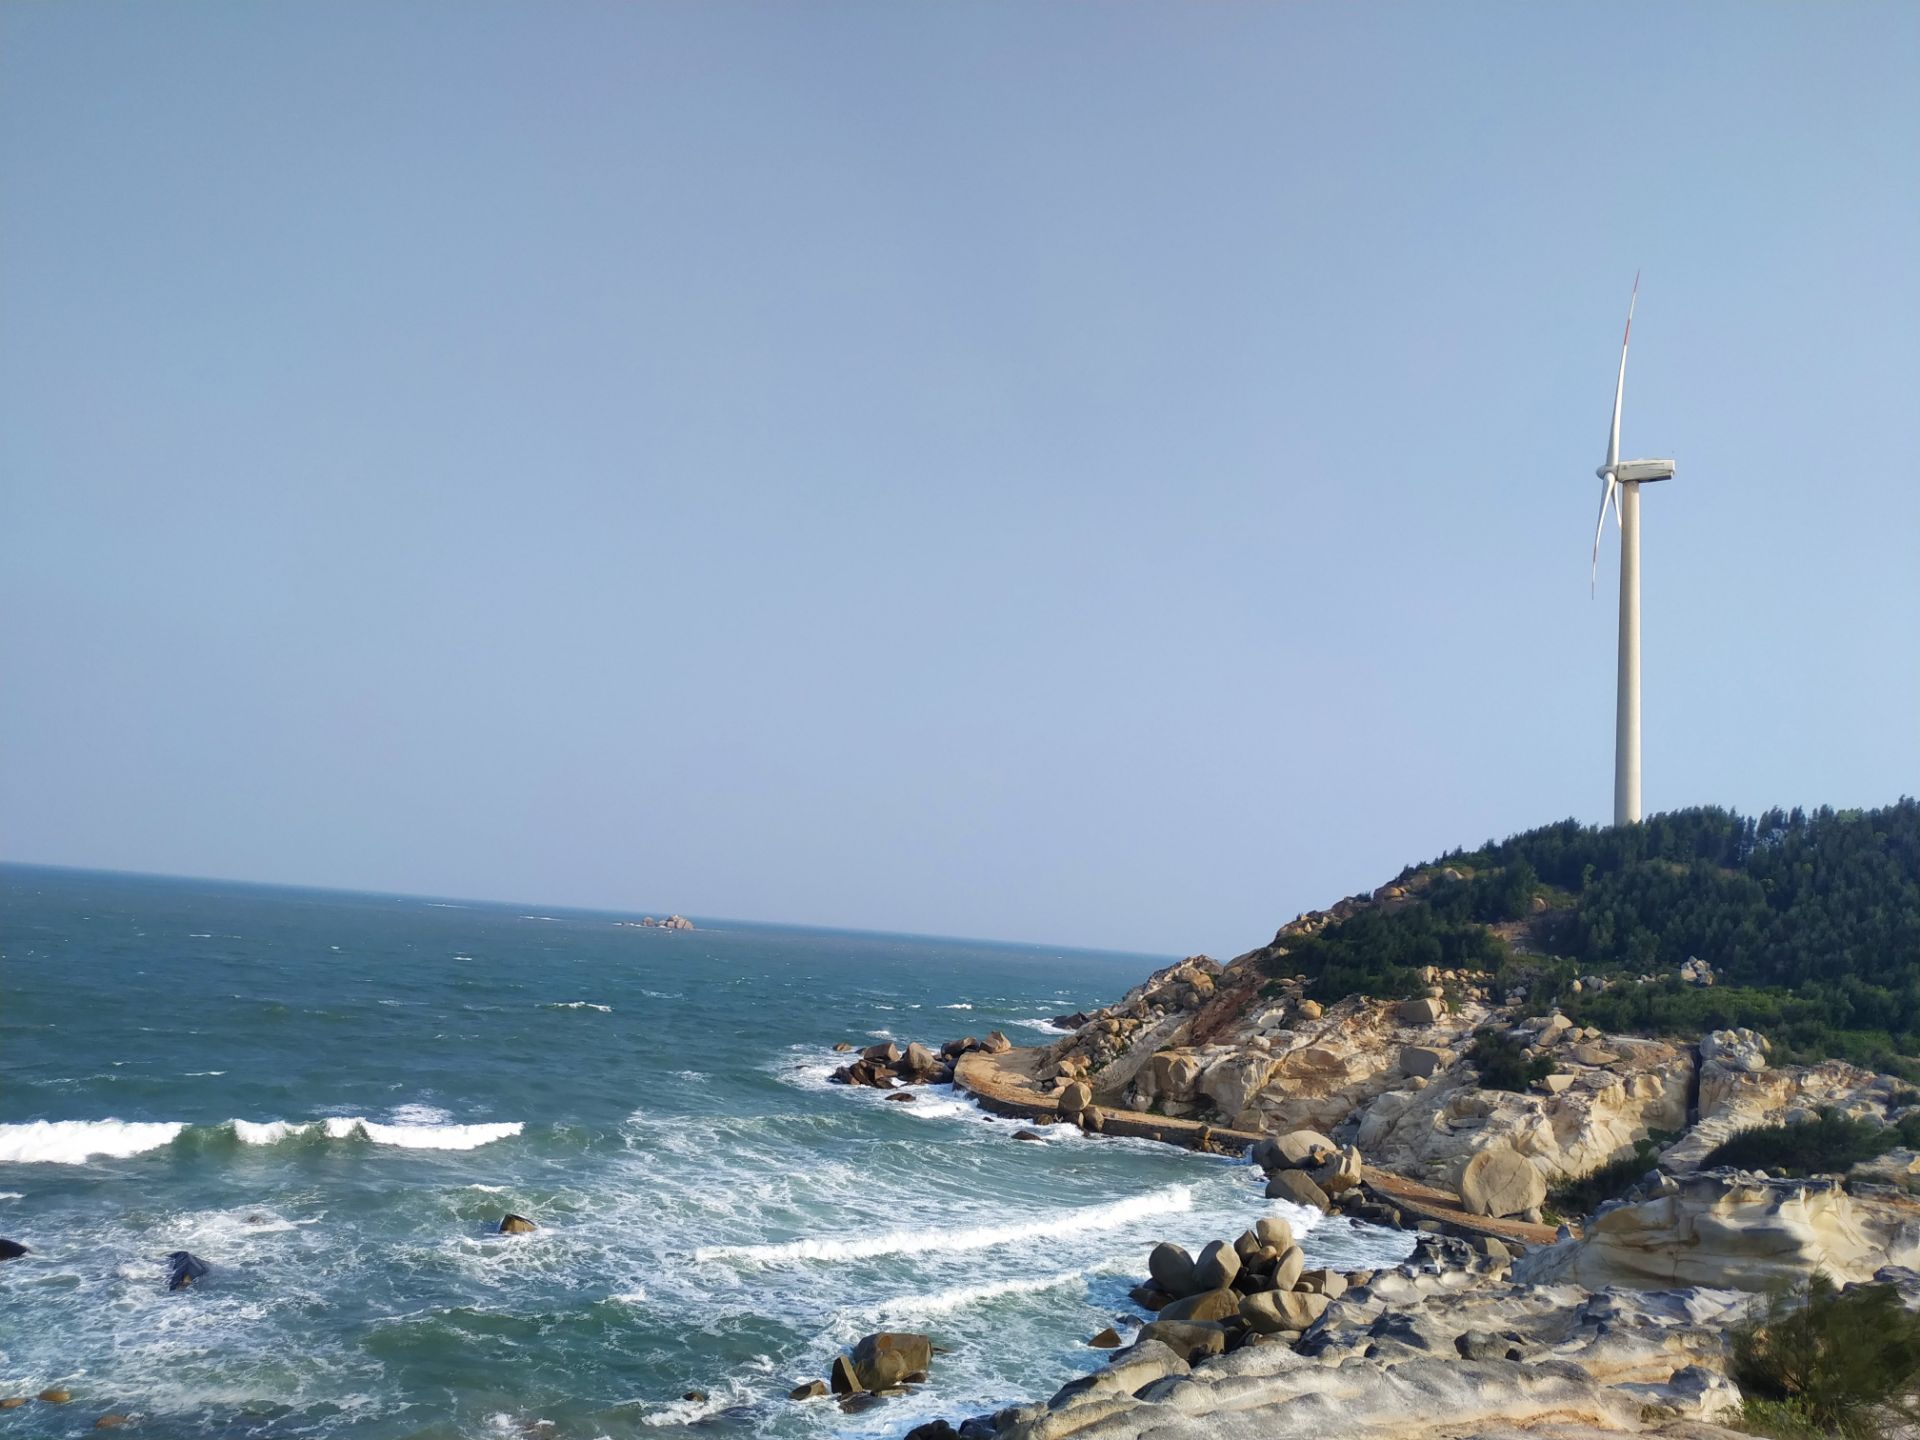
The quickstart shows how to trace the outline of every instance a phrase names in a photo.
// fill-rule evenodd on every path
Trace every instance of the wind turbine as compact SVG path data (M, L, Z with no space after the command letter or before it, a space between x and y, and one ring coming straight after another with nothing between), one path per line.
M1614 824L1635 824L1641 819L1640 634L1640 568L1639 491L1642 484L1670 479L1676 471L1672 459L1619 460L1622 401L1627 355L1639 279L1636 273L1623 341L1605 461L1595 472L1603 483L1589 588L1597 589L1597 563L1607 509L1611 502L1621 537Z

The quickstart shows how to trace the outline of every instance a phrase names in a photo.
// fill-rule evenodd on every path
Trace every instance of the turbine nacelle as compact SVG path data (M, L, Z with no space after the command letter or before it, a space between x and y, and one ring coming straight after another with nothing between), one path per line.
M1670 459L1643 459L1620 462L1613 468L1612 477L1618 483L1647 483L1671 479L1676 471L1674 461ZM1605 466L1596 473L1603 479L1607 478L1608 472Z

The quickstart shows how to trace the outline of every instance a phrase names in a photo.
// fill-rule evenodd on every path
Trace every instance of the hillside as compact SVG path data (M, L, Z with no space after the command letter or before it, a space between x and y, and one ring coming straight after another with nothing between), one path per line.
M1492 972L1491 990L1528 1015L1560 1008L1573 1022L1614 1033L1695 1037L1708 1030L1749 1026L1767 1033L1784 1061L1842 1058L1920 1079L1920 802L1907 798L1876 810L1771 811L1752 819L1716 807L1676 811L1630 827L1586 828L1571 819L1408 868L1382 889L1292 921L1255 960L1275 983L1305 975L1309 993L1328 1003L1352 994L1393 997L1421 994L1423 968Z

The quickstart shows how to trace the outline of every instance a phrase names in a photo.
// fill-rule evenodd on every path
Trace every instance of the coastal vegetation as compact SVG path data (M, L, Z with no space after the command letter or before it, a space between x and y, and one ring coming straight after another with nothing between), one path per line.
M1912 1399L1920 1384L1920 1317L1905 1307L1897 1290L1888 1284L1862 1284L1839 1289L1817 1272L1800 1290L1776 1292L1759 1315L1732 1333L1732 1371L1745 1396L1744 1419L1752 1431L1784 1440L1825 1440L1829 1437L1864 1440L1905 1433L1920 1417Z
M1490 970L1502 992L1523 992L1522 1009L1538 1015L1558 1006L1573 1022L1615 1033L1686 1037L1717 1029L1748 1027L1765 1033L1786 1063L1839 1058L1920 1079L1920 802L1906 798L1875 810L1771 810L1751 818L1715 806L1676 811L1627 827L1589 827L1569 819L1410 868L1391 886L1312 933L1281 934L1272 973L1305 974L1324 1000L1355 993L1387 997L1416 993L1421 968Z
M1853 1166L1899 1147L1920 1148L1920 1111L1910 1111L1888 1126L1826 1110L1810 1121L1752 1128L1739 1132L1709 1152L1702 1163L1704 1167L1728 1166L1799 1177L1847 1173Z

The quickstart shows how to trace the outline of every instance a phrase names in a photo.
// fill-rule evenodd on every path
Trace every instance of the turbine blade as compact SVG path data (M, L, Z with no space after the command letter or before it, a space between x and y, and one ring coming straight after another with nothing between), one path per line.
M1624 379L1632 320L1637 301L1637 290L1640 274L1636 272L1623 339L1607 452L1606 467L1610 469L1618 464Z
M1621 492L1623 488L1617 482L1610 485L1609 490L1612 501L1612 506L1617 528L1623 528L1623 521L1621 513Z
M1598 556L1609 500L1613 499L1617 507L1616 483L1609 474L1605 481L1599 510L1593 547L1590 580L1590 596L1597 596L1597 568Z

